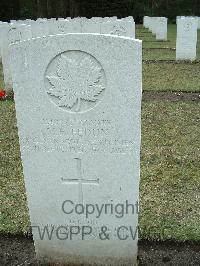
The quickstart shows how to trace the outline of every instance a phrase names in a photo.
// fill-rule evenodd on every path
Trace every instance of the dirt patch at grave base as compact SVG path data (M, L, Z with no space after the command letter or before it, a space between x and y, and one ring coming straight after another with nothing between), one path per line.
M141 49L144 50L171 50L175 51L176 49L177 48L167 47L145 47Z
M196 266L200 265L200 247L199 243L188 243L190 242L182 243L177 243L173 241L156 242L146 241L140 241L139 244L139 265L142 266L160 266L164 265L169 266Z
M144 101L161 100L178 101L189 101L200 102L200 91L199 93L185 92L170 92L152 91L144 91L142 97L142 98Z
M173 92L169 90L170 91L161 91L155 90L143 91L142 96L142 100L146 101L157 100L161 100L178 101L192 101L199 102L200 100L200 92L185 92L179 91ZM6 100L15 100L12 98L10 98Z
M178 65L185 64L190 65L199 64L200 62L200 60L191 61L189 60L179 60L175 61L174 59L168 60L170 59L166 60L168 59L144 59L142 60L143 64L153 64L151 63L156 64L154 63L159 64L159 63L161 64L165 63L166 64ZM158 49L160 49L159 47Z
M140 241L139 244L139 255L138 257L140 266L160 266L165 265L184 266L196 266L200 265L200 243L190 243L162 242ZM31 265L29 266L41 265L36 261L35 257L33 241L30 237L16 236L0 236L0 265L3 266L16 266L20 266Z
M143 42L144 43L161 43L165 44L166 43L170 43L171 41L170 40L166 41L156 40L145 39L144 37Z

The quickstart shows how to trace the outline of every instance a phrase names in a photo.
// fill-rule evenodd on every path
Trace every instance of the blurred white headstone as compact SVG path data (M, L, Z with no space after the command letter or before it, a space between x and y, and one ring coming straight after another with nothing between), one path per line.
M177 31L176 50L176 59L179 60L195 60L196 58L197 38L197 19L195 18L186 17L182 17L177 19Z
M161 40L166 41L167 39L167 23L168 19L164 17L157 17L156 22L156 38L157 40Z
M3 67L4 81L5 89L8 93L12 91L13 86L12 81L11 69L10 64L10 60L12 59L10 56L10 45L14 43L29 39L32 37L31 32L31 26L29 25L24 25L10 24L3 28L3 34L4 38L2 44L2 63Z

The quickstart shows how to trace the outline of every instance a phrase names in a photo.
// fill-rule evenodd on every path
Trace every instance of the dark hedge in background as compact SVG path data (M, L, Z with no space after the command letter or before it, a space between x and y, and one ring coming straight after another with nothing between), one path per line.
M0 0L0 20L7 21L11 19L19 19L30 18L34 19L38 17L65 17L69 16L73 17L82 16L88 17L97 16L116 16L120 17L131 16L135 18L136 23L141 23L144 15L155 16L166 16L173 22L175 22L175 17L179 15L193 15L200 16L200 0Z

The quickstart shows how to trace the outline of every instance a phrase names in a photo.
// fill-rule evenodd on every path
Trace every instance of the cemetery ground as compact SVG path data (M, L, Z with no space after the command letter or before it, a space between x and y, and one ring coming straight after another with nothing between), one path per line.
M139 253L141 265L198 265L200 261L200 250L198 246L200 239L200 221L199 217L200 185L199 175L200 163L199 129L200 117L200 31L198 35L197 61L193 62L175 62L175 49L176 29L175 25L169 25L168 42L158 42L152 34L138 25L136 31L136 36L143 40L143 83L142 124L141 173L140 198L140 228L139 235L141 240ZM0 256L7 263L14 262L6 265L24 265L24 261L34 264L33 247L30 237L30 226L25 194L16 123L14 102L11 98L0 102L0 158L1 162L0 173L1 192L0 197L1 204L0 225L0 244L2 248ZM0 88L3 88L2 68L0 74ZM12 252L15 247L16 253ZM7 255L3 253L6 249ZM21 237L26 234L26 238Z

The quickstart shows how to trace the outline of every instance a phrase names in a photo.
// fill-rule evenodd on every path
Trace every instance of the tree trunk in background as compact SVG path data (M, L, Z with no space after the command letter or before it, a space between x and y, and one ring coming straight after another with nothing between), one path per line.
M19 19L33 18L33 19L37 18L37 0L19 0L18 20Z
M47 0L47 15L50 19L51 17L56 18L62 17L64 18L68 16L70 16L69 9L69 0L56 0L58 1L52 0Z
M14 18L18 18L20 15L20 1L18 0L14 0L13 3L12 10L12 14Z
M200 7L200 5L199 0L193 0L193 13L194 15L198 15Z
M46 18L47 16L47 0L37 0L37 17L40 18L44 18L42 17Z
M57 2L57 6L58 10L57 15L59 17L65 18L66 16L66 2L68 1L62 0L58 0Z
M57 13L58 9L57 11L57 2L54 0L47 0L47 17L50 18L56 18L58 16Z
M133 15L137 23L142 22L143 15L164 16L175 22L175 17L179 15L193 15L200 16L200 0L129 0L56 0L0 0L0 20L8 21L11 19L19 19L43 17L65 17L69 16L73 17L82 16L88 17L97 16L114 16L123 17Z
M76 17L80 15L80 1L78 0L69 0L70 2L69 1L70 5L69 7L70 9L70 16L72 17Z

